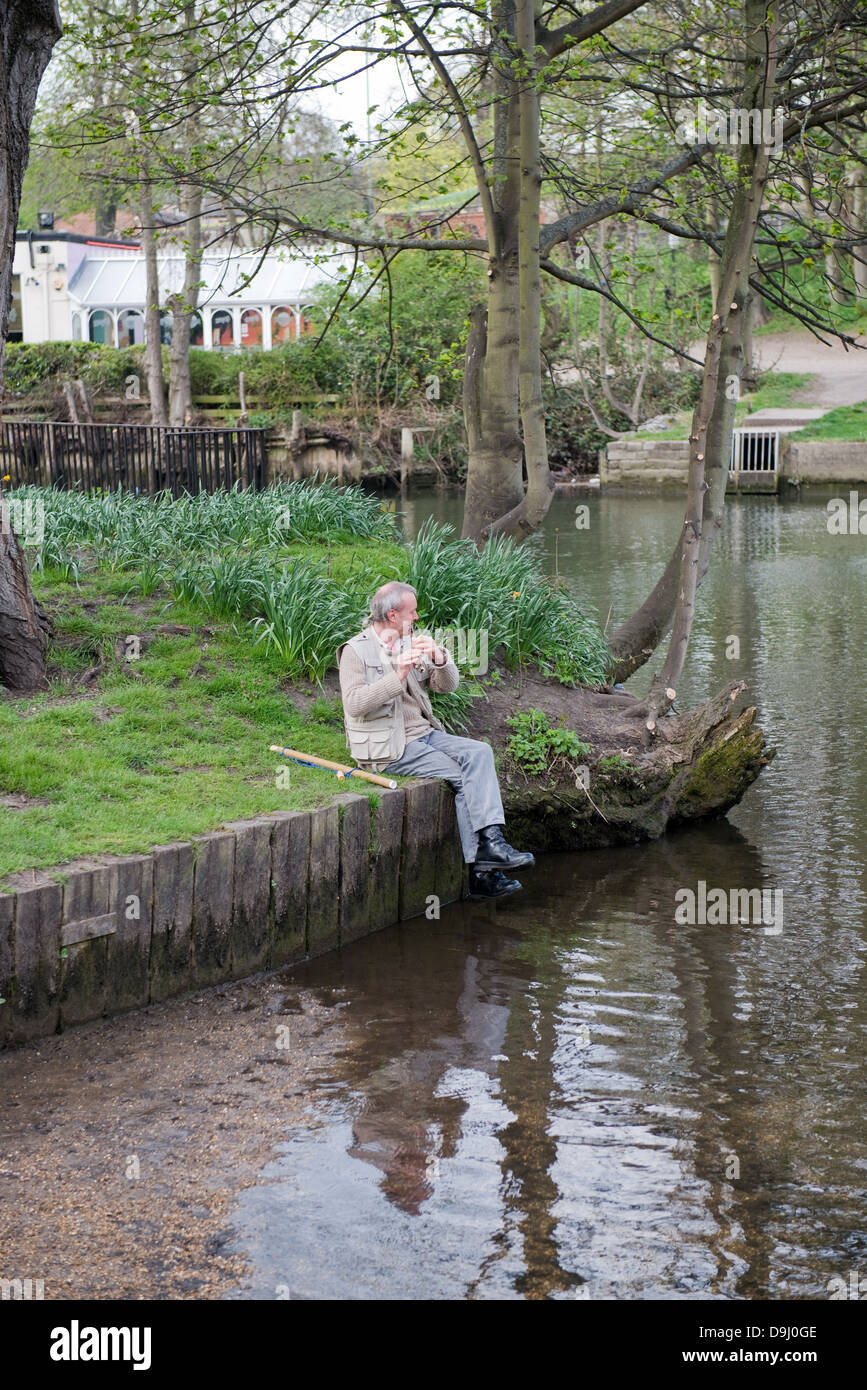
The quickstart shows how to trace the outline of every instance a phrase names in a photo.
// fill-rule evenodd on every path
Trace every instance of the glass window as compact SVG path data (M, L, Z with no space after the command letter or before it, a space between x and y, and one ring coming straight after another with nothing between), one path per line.
M225 310L217 310L212 314L211 323L212 347L217 348L230 348L234 346L234 332L233 319L231 313Z
M118 346L122 348L144 343L145 336L144 327L144 319L142 313L136 310L125 310L120 313L118 320Z
M171 312L167 311L163 311L160 316L160 339L161 343L167 346L171 345L173 330L173 316ZM201 328L201 322L199 319L199 328ZM191 336L193 326L191 322Z
M12 275L12 283L11 302L9 311L7 341L23 341L22 297L21 292L21 275Z
M284 306L277 306L272 312L271 318L272 328L272 344L285 343L295 336L295 315L291 308Z
M112 319L110 313L104 310L95 310L90 313L89 328L89 340L96 343L113 345L114 339Z
M247 309L242 312L241 319L241 346L247 348L260 347L262 343L263 323L261 313L255 309Z
M190 324L190 345L196 347L204 346L204 337L203 322L201 314L197 311L192 314Z
M72 313L71 325L72 337L73 341L80 341L82 336L82 327L81 314L77 312Z
M312 306L303 306L300 312L300 324L299 333L303 334L313 331L313 326L312 315L313 311Z

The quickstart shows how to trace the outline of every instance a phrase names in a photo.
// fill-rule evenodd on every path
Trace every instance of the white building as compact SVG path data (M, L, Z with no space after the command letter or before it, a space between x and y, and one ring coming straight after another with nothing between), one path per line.
M52 230L17 233L8 339L12 341L88 340L122 347L144 342L146 287L145 261L139 245ZM192 320L192 345L228 350L258 347L268 349L311 330L309 314L317 286L336 279L349 264L343 255L311 250L307 256L285 252L204 255L197 311ZM185 266L181 255L158 256L161 301L182 288ZM161 341L171 342L172 314L162 313Z

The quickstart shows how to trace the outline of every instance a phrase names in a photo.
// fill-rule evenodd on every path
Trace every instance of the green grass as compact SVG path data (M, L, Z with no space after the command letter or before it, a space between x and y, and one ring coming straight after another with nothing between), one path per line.
M867 401L853 406L840 407L833 409L820 419L789 435L789 440L797 442L814 440L867 442Z
M151 500L120 492L89 494L23 487L11 495L30 515L30 531L38 533L33 518L39 508L43 535L32 548L32 567L38 572L75 581L85 572L123 575L122 595L148 597L165 583L176 601L195 604L204 615L228 621L279 654L285 675L319 680L333 663L336 644L359 626L371 588L406 567L406 553L391 515L358 488L311 482L279 485L259 493L237 491L173 499L168 493Z
M344 632L359 627L370 592L387 578L403 577L417 588L421 621L431 628L456 628L486 634L490 653L500 652L508 666L535 665L568 683L599 684L606 676L610 656L598 625L583 616L572 598L551 589L530 549L496 537L479 552L471 542L453 539L453 528L427 522L412 546L401 545L392 516L375 500L353 487L341 490L328 483L282 484L259 493L233 491L173 500L167 493L152 500L121 493L90 495L24 487L11 496L30 516L30 528L36 535L35 515L41 516L42 534L33 548L32 567L43 574L74 580L94 570L126 575L123 594L148 596L164 581L177 602L195 603L205 615L229 621L279 656L286 676L319 680L334 662L334 651Z
M814 379L811 374L769 371L763 375L757 391L744 394L737 407L736 420L739 425L745 415L762 409L796 407L803 404Z
M40 696L0 702L0 788L40 800L20 811L1 807L0 877L23 868L50 865L84 854L145 852L157 845L212 829L225 821L277 809L300 809L321 804L342 787L333 776L287 763L268 751L271 742L295 746L338 761L348 761L342 725L332 704L320 697L305 717L291 704L279 664L224 623L203 626L198 608L181 606L164 615L160 601L145 615L111 599L99 582L87 583L80 594L59 583L36 585L43 602L53 596L58 627L52 655L53 688ZM92 693L72 683L101 650L106 658L98 689ZM114 655L115 641L128 635L143 637L141 658L129 662ZM192 631L160 635L153 631L158 622L167 620ZM83 613L76 603L106 598L94 613ZM277 785L277 766L288 772L289 787ZM352 790L366 791L361 781Z

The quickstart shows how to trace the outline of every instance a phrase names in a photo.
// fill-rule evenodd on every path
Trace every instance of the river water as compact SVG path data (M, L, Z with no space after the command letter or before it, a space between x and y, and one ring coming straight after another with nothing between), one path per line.
M798 499L752 498L733 501L700 603L680 708L743 676L778 755L728 818L629 849L547 857L524 876L525 892L502 907L466 903L443 909L440 921L414 920L291 972L286 981L341 1011L342 1048L323 1057L318 1097L302 1127L235 1206L236 1250L251 1261L253 1274L235 1298L462 1298L775 1299L825 1298L855 1271L867 1277L865 1102L867 1036L865 871L867 662L864 639L867 540L828 534L825 493ZM556 500L536 547L549 573L559 572L589 612L617 624L643 599L671 550L683 515L676 500L585 494ZM716 887L769 890L782 919L682 925L675 919L676 892ZM409 534L429 515L458 523L458 502L431 494L406 504ZM589 526L576 528L578 505L587 505Z

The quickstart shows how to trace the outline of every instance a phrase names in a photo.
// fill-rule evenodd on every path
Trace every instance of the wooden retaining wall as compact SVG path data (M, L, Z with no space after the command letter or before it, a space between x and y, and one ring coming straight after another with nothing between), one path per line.
M80 861L54 870L27 871L10 877L0 894L0 1046L58 1032L78 1023L140 1007L202 987L289 965L330 951L401 920L423 914L430 894L446 904L462 897L463 865L451 789L441 782L427 781L380 793L376 807L365 796L347 793L310 812L274 812L141 855Z

